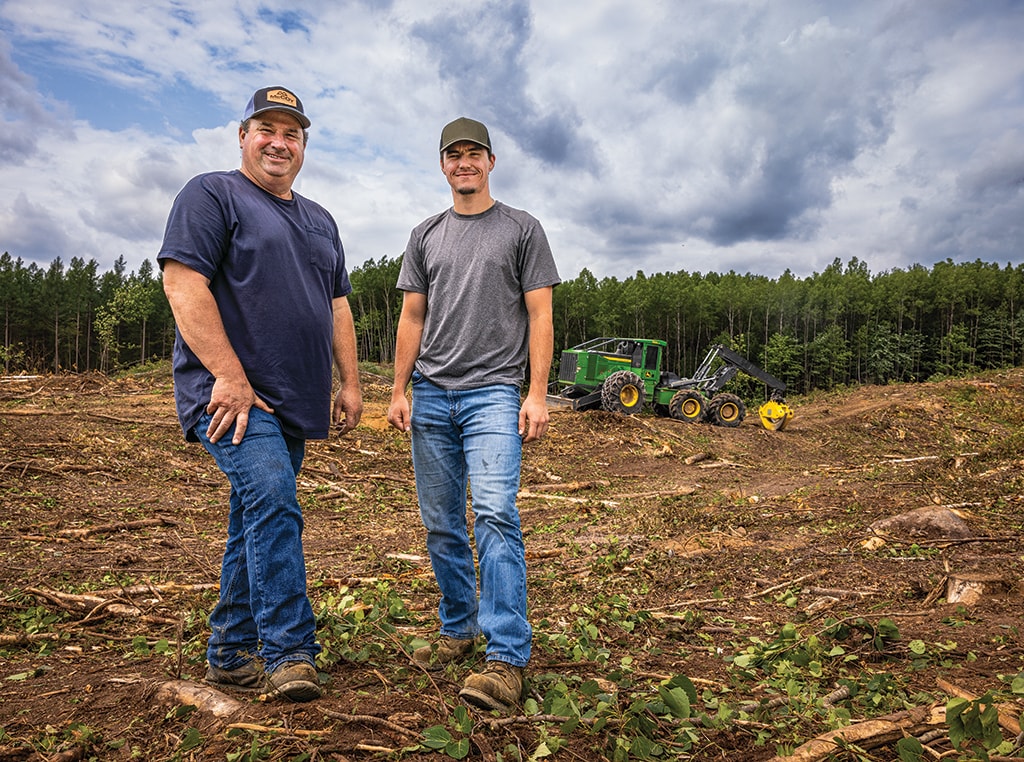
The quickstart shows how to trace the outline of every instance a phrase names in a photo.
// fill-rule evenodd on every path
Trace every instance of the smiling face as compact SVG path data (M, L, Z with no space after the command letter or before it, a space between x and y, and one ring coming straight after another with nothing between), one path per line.
M242 154L242 172L251 180L272 194L285 198L291 198L291 187L303 164L305 143L305 134L296 117L280 111L268 111L253 117L239 129L239 137Z
M489 175L495 164L495 157L484 147L468 141L462 141L449 146L441 155L441 168L453 191L453 195L458 201L458 196L466 197L477 196L489 200Z

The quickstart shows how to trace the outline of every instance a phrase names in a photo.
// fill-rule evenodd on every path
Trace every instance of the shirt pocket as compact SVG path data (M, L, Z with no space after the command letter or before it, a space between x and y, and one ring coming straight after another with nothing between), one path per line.
M331 233L323 229L307 226L306 232L309 249L309 262L318 269L332 273L336 268L338 260L338 253Z

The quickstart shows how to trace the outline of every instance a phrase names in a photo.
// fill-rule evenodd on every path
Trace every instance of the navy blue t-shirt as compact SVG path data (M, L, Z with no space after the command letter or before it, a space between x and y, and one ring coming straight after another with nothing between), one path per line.
M332 216L320 205L296 194L288 201L264 191L238 170L197 175L184 186L172 206L158 260L162 268L166 259L174 259L208 278L230 341L257 395L271 405L287 433L303 439L327 438L330 428L332 371L333 299L351 292L340 235ZM191 430L210 401L214 379L177 332L173 358L176 407L186 438L194 439Z

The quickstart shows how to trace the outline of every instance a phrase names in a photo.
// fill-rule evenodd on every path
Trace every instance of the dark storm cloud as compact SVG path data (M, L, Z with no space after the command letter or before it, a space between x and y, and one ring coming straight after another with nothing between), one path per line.
M655 64L645 78L641 90L661 93L670 101L686 105L692 104L700 94L706 91L727 65L727 61L720 50L704 43L699 43L693 46L688 46L678 51L673 59Z
M710 207L702 210L711 220L705 236L714 243L727 246L746 240L775 240L807 232L808 213L823 210L832 205L832 181L850 172L852 163L865 151L881 146L892 132L892 111L895 90L907 85L902 76L880 66L874 46L886 43L854 36L821 21L794 32L783 45L764 46L762 55L747 62L743 75L733 92L736 106L748 114L751 127L747 141L726 158L731 181Z
M429 21L413 25L410 34L426 43L436 58L440 77L451 87L456 100L462 103L462 115L477 118L510 137L526 153L554 166L596 169L594 147L579 135L577 128L578 119L570 105L561 105L555 110L541 110L529 94L528 68L522 54L529 43L532 31L532 18L528 2L520 0L516 2L489 2L454 16L440 15Z

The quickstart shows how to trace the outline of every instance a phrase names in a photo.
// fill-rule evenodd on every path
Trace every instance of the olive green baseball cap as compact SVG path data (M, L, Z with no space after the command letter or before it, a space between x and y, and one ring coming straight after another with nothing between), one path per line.
M462 141L469 141L482 146L489 151L491 150L489 134L485 125L480 122L465 117L461 117L446 125L441 132L439 152L443 152L453 144Z

